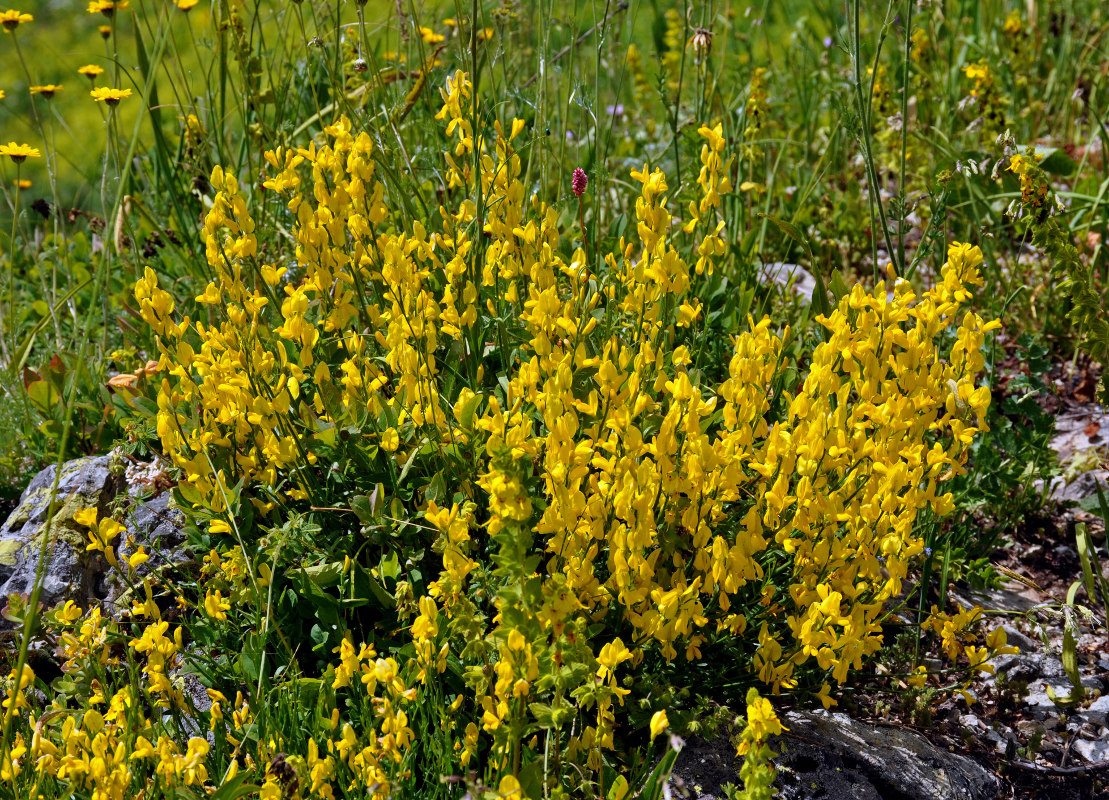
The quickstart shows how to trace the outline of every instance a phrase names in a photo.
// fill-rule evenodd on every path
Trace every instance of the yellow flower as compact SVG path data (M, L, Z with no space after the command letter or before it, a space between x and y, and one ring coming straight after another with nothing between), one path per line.
M650 733L652 739L665 731L669 726L666 710L659 710L653 714L650 724Z
M22 163L27 157L37 158L41 155L39 150L31 147L26 144L18 144L14 142L10 142L6 145L0 145L0 156L7 155L14 163Z
M830 687L826 681L816 695L826 710L838 704L838 702L830 696Z
M96 508L85 508L74 513L73 518L74 522L84 527L92 527L96 525L98 513Z
M98 31L102 38L107 39L111 36L111 26L106 25L98 26Z
M603 646L597 658L602 668L597 672L603 680L614 672L618 664L632 658L632 654L625 646L620 638L617 638L613 641Z
M753 689L748 693L747 704L747 724L758 741L763 741L769 736L779 736L784 729L776 715L770 701L761 697Z
M20 24L33 21L33 16L30 14L22 13L15 10L0 12L0 23L7 34L16 29Z
M125 528L122 524L109 517L99 521L98 526L89 531L89 543L86 547L86 551L103 551L109 564L116 566L116 559L114 550L110 544Z
M439 43L445 41L445 37L442 35L437 33L430 28L421 25L419 29L422 40L426 43Z
M31 180L25 179L17 179L13 180L13 184L17 189L21 190L25 190L30 188L32 184Z
M83 66L78 69L78 73L93 80L104 72L103 68L94 64L89 64Z
M230 601L223 599L219 590L215 590L207 593L204 603L205 612L211 617L218 620L223 620L227 619L226 611L230 609Z
M110 106L116 106L123 99L131 96L132 92L130 89L121 89L103 87L92 90L90 94L96 102L104 101Z
M144 547L139 547L128 559L128 563L132 568L136 568L143 563L149 560L149 555L145 552Z
M101 13L108 17L113 16L116 11L121 11L126 10L129 6L129 0L90 0L87 9L90 14Z
M513 775L505 775L500 781L498 785L497 796L506 800L519 800L524 797L520 783Z
M176 6L179 9L186 12L188 11L197 5L199 0L174 0Z
M63 89L63 85L48 84L46 85L34 85L30 87L30 93L42 95L45 99L51 99L55 93L59 92Z
M82 617L82 609L71 600L67 600L62 608L55 612L55 617L57 621L63 624L72 624Z

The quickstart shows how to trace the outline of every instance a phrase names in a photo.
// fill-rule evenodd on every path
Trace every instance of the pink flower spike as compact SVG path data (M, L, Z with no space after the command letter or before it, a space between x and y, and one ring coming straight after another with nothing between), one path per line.
M572 189L575 195L580 197L585 191L588 184L588 178L584 170L580 168L576 168L572 175Z

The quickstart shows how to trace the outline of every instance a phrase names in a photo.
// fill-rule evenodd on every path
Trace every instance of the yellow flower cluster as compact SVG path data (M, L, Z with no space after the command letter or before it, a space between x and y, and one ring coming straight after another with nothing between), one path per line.
M852 290L822 322L825 332L799 384L783 381L788 335L763 318L735 337L724 381L706 381L687 342L704 314L692 286L724 248L722 226L710 222L693 265L672 242L667 180L661 170L637 169L636 235L591 264L580 250L564 259L557 210L526 198L512 141L524 126L518 120L487 142L471 128L473 89L461 71L448 79L440 115L452 140L447 191L436 231L402 217L375 176L372 141L343 118L306 148L268 152L267 196L283 195L296 242L295 263L274 264L259 249L249 200L218 166L211 176L216 197L203 225L213 279L196 301L211 308L210 322L175 317L175 303L149 268L134 290L143 315L159 337L162 378L157 427L165 451L186 476L181 490L225 532L231 487L244 479L257 510L313 499L318 448L339 449L348 438L402 477L415 464L451 483L450 490L413 508L435 532L440 569L412 624L417 682L428 682L459 658L479 725L468 725L459 759L466 764L487 736L495 757L507 756L522 725L561 729L579 707L594 719L562 742L594 766L611 743L624 693L616 673L641 662L648 647L667 659L696 659L710 638L758 630L752 671L775 692L816 671L823 693L881 645L880 621L925 545L913 530L918 513L952 510L941 484L959 471L991 401L988 388L978 385L984 337L996 325L965 309L983 257L976 247L953 243L938 286L920 294L905 281ZM369 782L382 780L379 763L409 744L398 664L344 644L333 681L390 687L378 700L382 728L368 755L343 733L338 755ZM700 202L691 207L690 233L703 226L731 187L722 129L704 126ZM590 642L586 627L600 619L616 620L628 637ZM213 618L225 612L221 594L204 603ZM485 375L487 353L500 358L501 375Z
M981 124L982 136L991 139L1006 130L1005 99L996 86L994 73L986 60L982 58L979 62L965 65L963 71L966 78L972 81L970 96L974 103Z

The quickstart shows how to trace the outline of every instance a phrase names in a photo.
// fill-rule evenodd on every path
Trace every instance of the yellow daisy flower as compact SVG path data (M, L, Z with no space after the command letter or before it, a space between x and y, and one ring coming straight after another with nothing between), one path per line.
M132 95L131 89L121 89L102 87L91 90L90 94L96 102L105 102L110 106L115 106L123 99Z
M101 13L108 17L113 16L116 11L121 11L126 10L129 6L129 0L90 0L87 9L90 14Z
M42 95L45 99L51 99L55 93L59 92L63 89L63 85L48 84L46 85L34 85L30 87L30 93Z
M17 28L20 24L33 21L33 16L30 14L22 13L15 10L0 12L0 24L6 33L9 33Z
M6 145L0 145L0 156L8 156L14 163L22 163L27 157L36 158L41 156L40 151L25 144L18 144L13 141Z
M17 189L21 190L25 190L30 188L32 184L31 180L25 179L13 179L13 184Z
M94 64L89 64L83 66L78 69L78 73L93 80L104 72L103 68Z
M111 36L111 27L107 25L98 26L98 31L102 38L107 39Z
M175 4L179 10L187 12L198 4L199 0L174 0Z

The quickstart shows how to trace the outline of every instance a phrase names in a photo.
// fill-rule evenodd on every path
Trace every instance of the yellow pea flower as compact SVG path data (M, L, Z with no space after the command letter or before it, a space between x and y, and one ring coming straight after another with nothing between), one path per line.
M664 709L655 712L651 718L650 727L650 734L653 739L668 729L669 723L666 711Z

